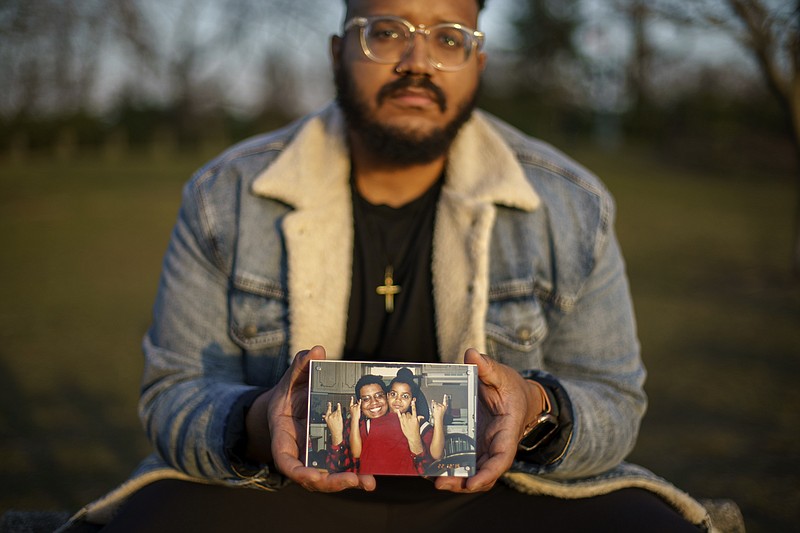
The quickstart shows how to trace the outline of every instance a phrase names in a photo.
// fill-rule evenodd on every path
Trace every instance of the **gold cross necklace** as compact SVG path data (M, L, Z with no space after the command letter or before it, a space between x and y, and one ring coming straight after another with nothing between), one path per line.
M419 235L419 228L425 223L426 217L422 216L427 208L434 209L438 198L438 189L440 181L437 185L436 194L432 196L427 192L423 201L415 200L415 205L411 206L412 211L402 216L402 227L393 226L397 221L381 224L374 211L363 207L370 204L358 194L354 181L350 181L356 198L361 201L355 202L362 218L369 242L378 243L381 257L386 261L383 276L383 283L375 286L375 294L383 296L385 313L390 314L395 311L395 297L403 291L402 286L396 283L395 274L395 267L400 268L400 264L412 246L416 235ZM395 254L390 255L388 249L393 243L395 247Z
M394 284L393 273L393 268L391 264L386 265L384 277L384 284L376 287L376 293L385 297L385 309L387 313L392 313L394 310L394 296L402 291L401 286Z
M397 258L389 254L387 248L390 244L389 242L391 233L388 227L380 225L375 217L375 213L365 212L366 224L370 239L379 244L380 250L380 254L386 265L384 269L383 284L376 286L375 291L376 294L384 297L384 308L386 313L391 315L395 310L395 296L402 292L402 287L395 282L395 260L399 261L410 244L413 236L413 231L409 228L405 228L403 232L406 236L403 243L402 241L397 252ZM415 220L412 216L411 220Z
M381 256L385 260L386 264L384 271L384 279L382 285L378 285L375 289L376 294L384 297L384 307L387 314L393 313L395 309L395 296L399 294L402 290L401 286L395 283L394 274L393 257L388 253L387 248L388 233L378 225L374 219L372 214L368 214L370 230L374 229L377 233L377 240L380 246Z

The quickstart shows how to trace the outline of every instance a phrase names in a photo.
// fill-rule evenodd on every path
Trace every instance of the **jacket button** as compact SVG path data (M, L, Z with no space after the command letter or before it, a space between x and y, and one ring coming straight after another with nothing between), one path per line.
M252 324L248 324L250 325L245 326L242 331L243 335L247 338L251 338L255 337L258 333L258 329L256 325Z
M526 342L532 340L533 336L533 333L531 329L525 326L520 326L522 327L517 328L516 333L517 337L521 340Z

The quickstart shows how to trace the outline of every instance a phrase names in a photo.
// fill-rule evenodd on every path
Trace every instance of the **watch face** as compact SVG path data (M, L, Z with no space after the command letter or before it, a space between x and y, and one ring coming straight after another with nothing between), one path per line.
M558 427L557 419L552 414L546 414L541 416L538 422L521 441L519 446L528 451L532 450L553 435Z

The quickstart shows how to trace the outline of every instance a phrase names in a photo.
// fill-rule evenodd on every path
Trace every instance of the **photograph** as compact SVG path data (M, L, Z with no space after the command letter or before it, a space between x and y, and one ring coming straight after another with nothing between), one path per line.
M433 364L335 361L314 361L311 366L309 390L306 465L333 472L352 472L377 475L470 477L475 474L476 454L477 369L473 364Z

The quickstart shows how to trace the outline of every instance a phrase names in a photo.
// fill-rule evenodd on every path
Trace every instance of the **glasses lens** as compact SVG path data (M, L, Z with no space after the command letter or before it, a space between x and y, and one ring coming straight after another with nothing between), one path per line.
M369 403L373 401L379 401L384 399L386 395L384 393L380 392L375 394L371 396L365 396L359 397L363 404L364 403Z
M375 19L369 23L365 29L365 42L368 49L376 59L390 62L399 61L405 53L410 39L410 34L408 29L405 25L398 21L390 19Z
M361 27L361 43L365 54L372 60L383 63L394 63L400 61L412 48L415 36L414 27L406 21L391 17L365 18L352 19ZM472 31L455 24L445 23L427 29L421 24L417 29L418 33L424 34L429 60L437 68L443 70L457 70L466 64L474 48L480 48L481 43L480 38L474 36Z
M472 48L471 35L463 29L451 26L438 26L432 28L428 40L430 58L438 65L447 68L459 67L467 61Z

